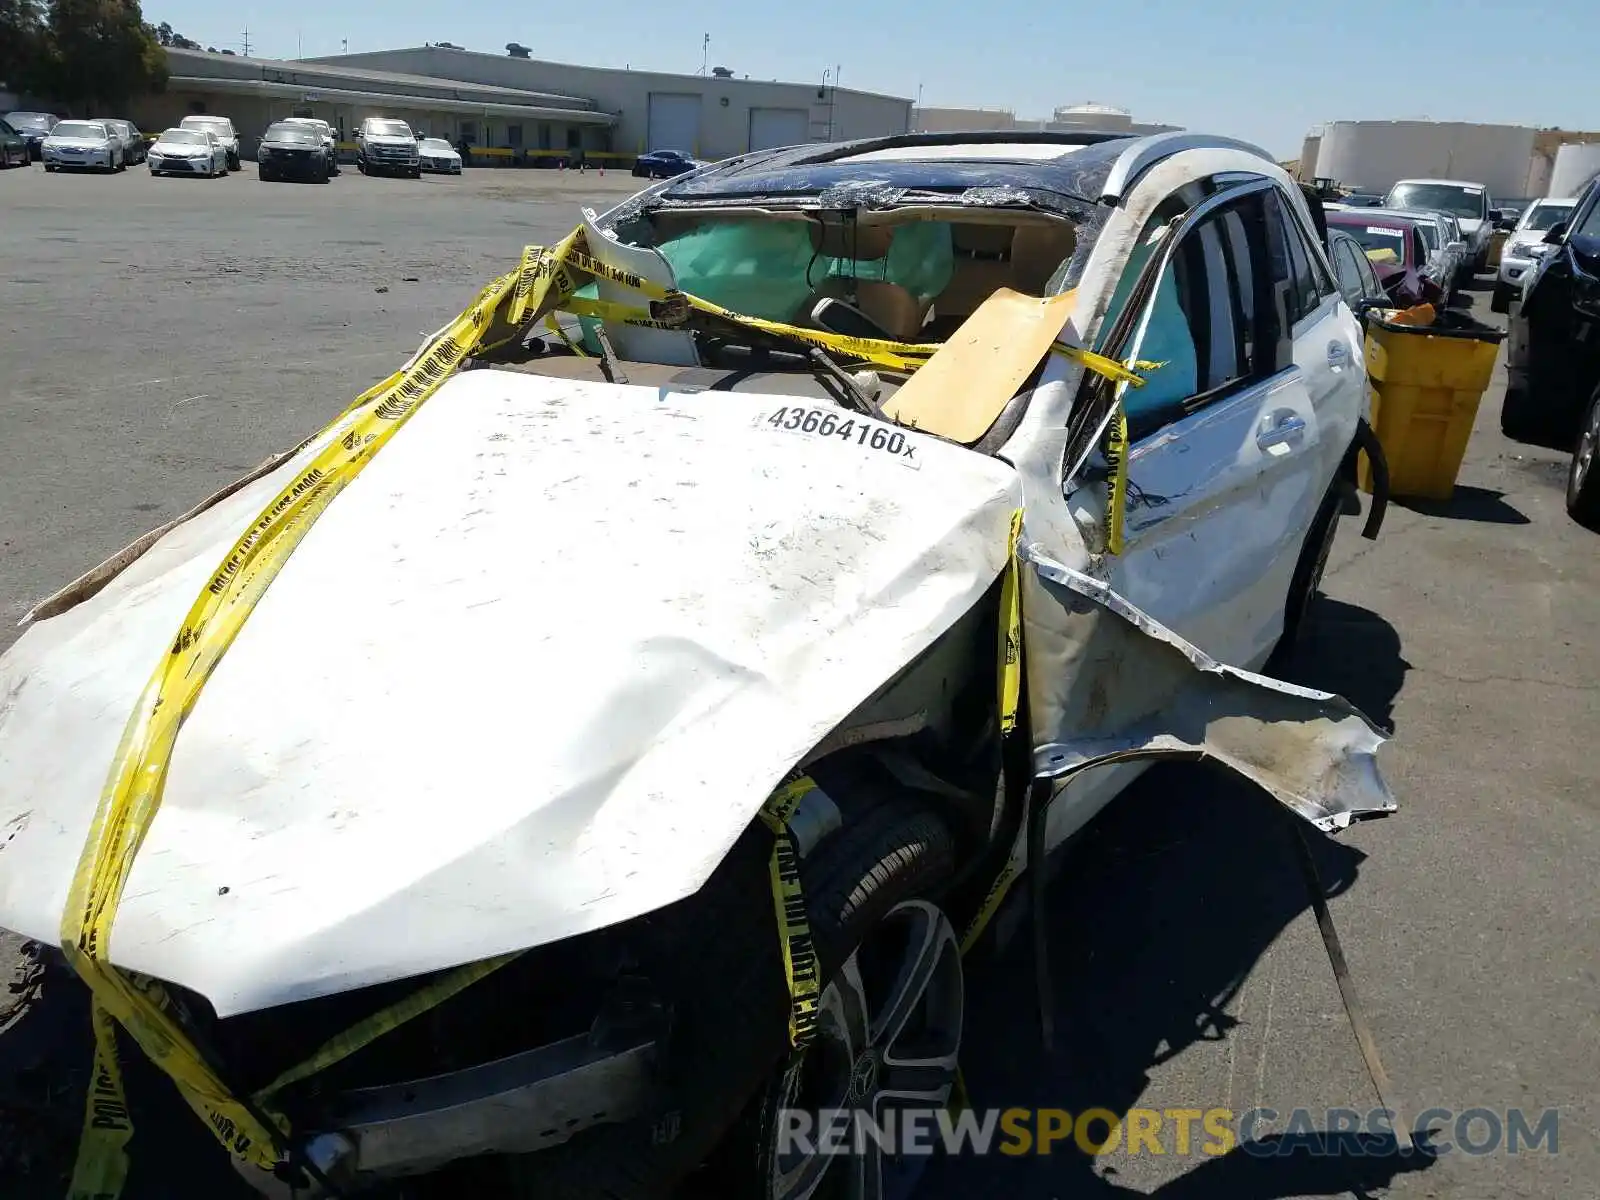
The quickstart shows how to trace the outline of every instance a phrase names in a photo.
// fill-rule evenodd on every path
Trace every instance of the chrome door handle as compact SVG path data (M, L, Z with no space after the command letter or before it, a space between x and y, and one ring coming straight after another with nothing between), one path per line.
M1329 343L1327 349L1327 363L1331 369L1338 371L1349 365L1352 356L1349 347L1341 340L1334 340Z
M1306 422L1301 418L1291 414L1281 418L1269 428L1263 430L1258 433L1257 444L1261 449L1267 449L1296 439L1306 431Z

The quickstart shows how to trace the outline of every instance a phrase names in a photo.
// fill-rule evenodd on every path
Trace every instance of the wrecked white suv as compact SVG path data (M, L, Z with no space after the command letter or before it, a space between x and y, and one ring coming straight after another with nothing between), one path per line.
M132 1033L265 1194L345 1194L396 1176L428 1174L543 1197L657 1197L711 1159L730 1195L878 1197L892 1161L788 1153L774 1142L776 1110L945 1104L962 1039L962 955L1024 867L1077 830L1154 757L1212 757L1323 831L1394 808L1373 759L1383 736L1342 700L1252 675L1301 625L1331 543L1366 402L1359 325L1340 297L1299 189L1259 150L1211 137L916 135L754 154L662 182L524 262L321 433L44 601L0 665L0 926L58 945L95 992L99 1063L80 1173L114 1176L123 1109L112 1021Z

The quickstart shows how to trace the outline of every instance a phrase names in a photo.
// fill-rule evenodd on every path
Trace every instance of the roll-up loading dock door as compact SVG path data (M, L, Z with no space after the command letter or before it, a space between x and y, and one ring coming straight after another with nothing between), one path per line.
M701 106L703 97L699 94L651 92L648 101L648 139L647 150L677 150L690 155L697 155L699 151Z
M804 109L797 109L762 107L751 107L749 114L749 150L753 151L802 144L808 142L809 113Z

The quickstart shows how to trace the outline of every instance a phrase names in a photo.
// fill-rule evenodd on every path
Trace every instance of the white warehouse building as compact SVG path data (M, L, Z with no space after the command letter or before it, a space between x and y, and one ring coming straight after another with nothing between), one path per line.
M1373 192L1384 192L1401 178L1443 178L1483 183L1493 197L1525 197L1536 132L1532 127L1427 121L1334 121L1307 137L1307 152L1315 151L1314 171L1302 158L1303 176L1325 178Z
M591 109L610 118L604 140L591 133L587 148L631 156L649 149L677 149L708 160L776 146L904 133L911 129L911 99L815 83L795 83L739 78L723 67L707 75L683 75L545 62L517 53L493 54L431 44L422 47L349 54L310 60L325 67L386 72L492 87L581 98ZM510 118L471 123L479 145L515 147ZM530 146L544 134L522 126L519 142Z
M910 99L832 86L737 79L720 67L709 75L679 75L571 65L431 45L305 60L272 60L168 47L166 91L137 100L132 116L143 129L158 131L191 114L226 115L233 120L248 154L269 123L292 115L327 119L346 144L366 116L387 116L406 120L414 129L455 142L463 138L493 161L551 164L580 150L592 161L612 158L627 161L647 149L674 149L712 160L768 147L905 133L912 128Z

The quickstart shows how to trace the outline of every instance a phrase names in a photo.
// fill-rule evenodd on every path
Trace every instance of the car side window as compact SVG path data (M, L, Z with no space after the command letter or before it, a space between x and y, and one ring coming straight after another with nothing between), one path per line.
M1384 299L1386 294L1366 254L1355 246L1349 246L1350 252L1355 262L1362 287L1362 294L1364 298Z
M1589 209L1578 224L1569 231L1569 236L1575 237L1580 236L1594 238L1600 238L1600 197L1591 197Z
M1324 296L1337 290L1327 278L1310 247L1307 237L1292 209L1292 205L1274 190L1271 205L1275 210L1280 224L1293 286L1290 290L1291 309L1289 316L1291 326L1315 311Z
M1332 249L1332 258L1341 293L1348 304L1355 306L1363 296L1363 284L1350 243L1342 239L1335 242Z
M1256 318L1261 306L1260 282L1267 239L1251 236L1250 226L1261 226L1260 192L1223 206L1183 234L1142 317L1137 357L1165 364L1151 374L1144 388L1130 388L1122 395L1133 439L1143 438L1217 400L1270 366L1259 361L1260 336Z

